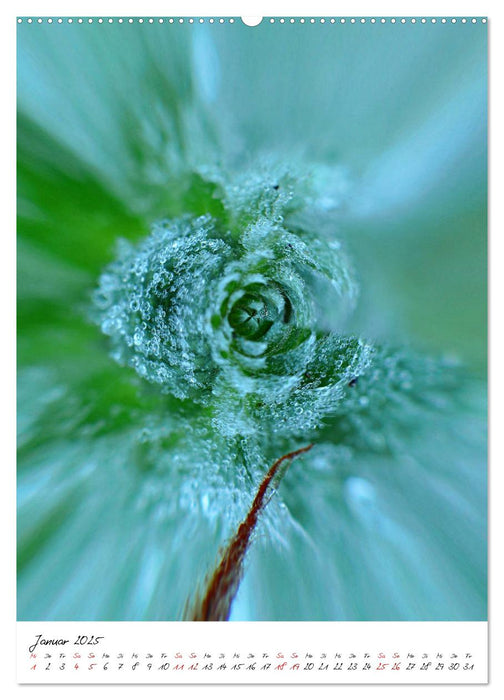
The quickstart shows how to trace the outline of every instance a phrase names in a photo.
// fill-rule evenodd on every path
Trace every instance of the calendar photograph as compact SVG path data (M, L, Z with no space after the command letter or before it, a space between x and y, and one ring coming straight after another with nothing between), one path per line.
M370 623L483 623L487 622L487 20L482 17L376 17L137 17L17 17L17 621L31 625L24 662L40 682L84 682L57 670L78 644L103 666L100 623L173 623L207 637L208 623L228 622L218 630L287 623ZM451 673L446 657L429 660L446 682L470 682L469 654ZM51 634L52 624L73 623L75 634ZM285 664L296 651L285 636ZM328 673L335 666L334 649L327 647ZM318 682L340 682L320 670ZM163 664L154 653L152 674Z

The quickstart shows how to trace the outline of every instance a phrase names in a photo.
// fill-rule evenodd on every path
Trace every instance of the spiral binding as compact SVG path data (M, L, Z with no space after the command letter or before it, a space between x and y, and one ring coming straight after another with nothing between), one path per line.
M308 18L302 17L265 17L259 24L269 23L286 25L299 24L309 25L320 24L370 24L374 25L395 24L468 24L487 23L487 17L315 17ZM40 24L132 24L205 24L243 24L250 26L239 17L216 18L212 17L71 17L63 18L41 17L37 18L29 17L17 17L17 23Z

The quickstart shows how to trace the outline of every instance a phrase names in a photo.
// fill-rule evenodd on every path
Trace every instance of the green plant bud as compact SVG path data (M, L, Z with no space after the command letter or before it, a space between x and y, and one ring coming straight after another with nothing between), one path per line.
M236 185L221 186L226 215L221 219L209 215L166 220L155 223L148 238L136 245L121 241L115 261L103 273L94 296L95 316L103 332L111 338L112 357L179 399L188 399L214 407L217 425L225 432L250 432L257 421L274 421L274 431L306 430L315 427L321 417L337 405L349 380L362 373L369 363L369 347L358 339L343 336L344 322L355 301L358 291L347 259L338 242L324 240L293 221L304 206L291 187L288 195L278 195L265 175L247 175L237 196ZM285 177L274 178L285 188ZM218 417L226 415L226 428ZM250 207L244 206L248 194Z

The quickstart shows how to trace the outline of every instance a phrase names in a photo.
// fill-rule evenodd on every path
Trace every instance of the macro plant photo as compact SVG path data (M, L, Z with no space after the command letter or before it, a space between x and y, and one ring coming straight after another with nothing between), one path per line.
M472 621L487 619L487 55L487 27L484 19L266 18L252 28L238 18L74 18L17 19L18 163L18 390L18 620L205 621Z

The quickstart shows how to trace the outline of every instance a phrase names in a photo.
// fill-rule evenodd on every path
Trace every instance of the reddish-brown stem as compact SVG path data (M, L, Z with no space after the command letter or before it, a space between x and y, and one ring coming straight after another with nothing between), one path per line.
M191 621L223 621L228 620L232 604L240 583L243 571L243 562L249 546L251 537L256 526L259 516L267 504L267 491L283 463L309 451L314 446L312 444L289 453L276 460L267 473L260 485L251 507L245 519L239 526L237 530L210 579L203 598L194 605L188 616Z

